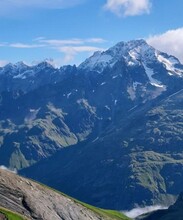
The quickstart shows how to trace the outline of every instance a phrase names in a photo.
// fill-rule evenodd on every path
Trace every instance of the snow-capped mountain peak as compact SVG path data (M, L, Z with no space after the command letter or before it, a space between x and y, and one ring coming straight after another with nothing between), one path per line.
M94 53L93 56L92 56L84 61L83 63L79 65L79 69L86 69L93 70L97 70L97 72L102 72L108 65L110 66L112 64L113 58L111 55L106 52L102 52L98 51Z
M120 42L118 43L114 46L103 52L96 52L89 58L84 61L79 67L81 69L92 71L102 72L106 67L113 67L115 63L123 59L126 61L127 65L137 65L142 59L146 62L149 62L148 61L156 58L155 55L155 49L147 44L146 41L142 40L132 40L134 41L124 42Z
M151 46L144 40L140 39L141 40L134 40L127 42L119 42L114 46L103 52L96 52L82 63L79 65L79 69L86 71L86 72L93 71L101 73L107 68L112 68L117 62L121 62L126 63L126 67L141 66L145 69L146 74L149 79L150 83L155 86L162 87L161 82L154 78L154 74L158 72L153 70L156 65L162 66L166 71L168 75L174 75L183 76L183 67L177 58L168 55L157 50Z
M19 74L21 72L26 71L28 67L24 62L21 61L16 63L15 64L9 63L5 65L5 66L0 69L0 73L1 75L4 74L12 75L13 76Z

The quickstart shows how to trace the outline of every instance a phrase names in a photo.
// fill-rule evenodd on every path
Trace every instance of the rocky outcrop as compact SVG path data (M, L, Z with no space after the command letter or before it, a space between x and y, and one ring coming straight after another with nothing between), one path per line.
M5 170L0 170L0 206L16 212L27 217L28 219L51 220L51 219L58 220L62 219L63 220L97 220L107 219L109 218L104 218L78 203L72 199L58 193L44 186L39 185L39 184L27 179L21 177L15 174ZM3 216L0 215L0 219L4 219Z

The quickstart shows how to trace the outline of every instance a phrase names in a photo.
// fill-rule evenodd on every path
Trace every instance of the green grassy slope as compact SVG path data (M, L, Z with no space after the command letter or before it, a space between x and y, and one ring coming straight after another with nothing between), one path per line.
M0 207L0 213L4 214L8 220L26 220L28 219L24 217L19 214L4 208Z
M82 205L83 206L95 213L99 215L107 220L130 220L130 218L129 218L122 213L117 211L113 210L102 209L88 204L80 201L65 194L59 191L52 188L41 183L37 182L38 184L42 185L42 186L54 191L57 192L57 193L62 195L71 199L75 202ZM36 181L32 180L30 180L34 182Z
M107 219L120 220L130 220L130 218L129 218L123 214L117 211L112 210L108 210L102 209L89 205L85 203L80 202L81 204L92 211L96 213L102 217Z

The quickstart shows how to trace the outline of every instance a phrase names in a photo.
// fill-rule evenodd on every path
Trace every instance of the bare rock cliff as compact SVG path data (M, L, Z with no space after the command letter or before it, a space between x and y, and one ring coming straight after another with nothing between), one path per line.
M49 220L51 219L58 220L62 219L63 220L98 220L104 219L102 217L71 199L54 191L49 189L46 187L29 180L28 180L8 171L0 169L0 206L11 210L19 213L25 216L29 219Z

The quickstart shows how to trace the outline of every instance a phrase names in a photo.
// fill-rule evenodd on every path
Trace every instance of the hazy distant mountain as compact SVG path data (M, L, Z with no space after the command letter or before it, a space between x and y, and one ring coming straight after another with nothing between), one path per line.
M27 170L23 170L22 173L46 183L82 200L103 207L119 209L128 209L136 204L151 204L165 201L169 203L173 201L175 195L182 191L182 167L183 107L183 66L177 58L158 51L142 40L126 42L121 42L104 52L97 52L77 67L73 66L67 66L57 69L45 62L35 66L29 67L22 63L6 66L0 70L1 97L0 102L0 160L2 164L14 168L20 169L30 166Z

